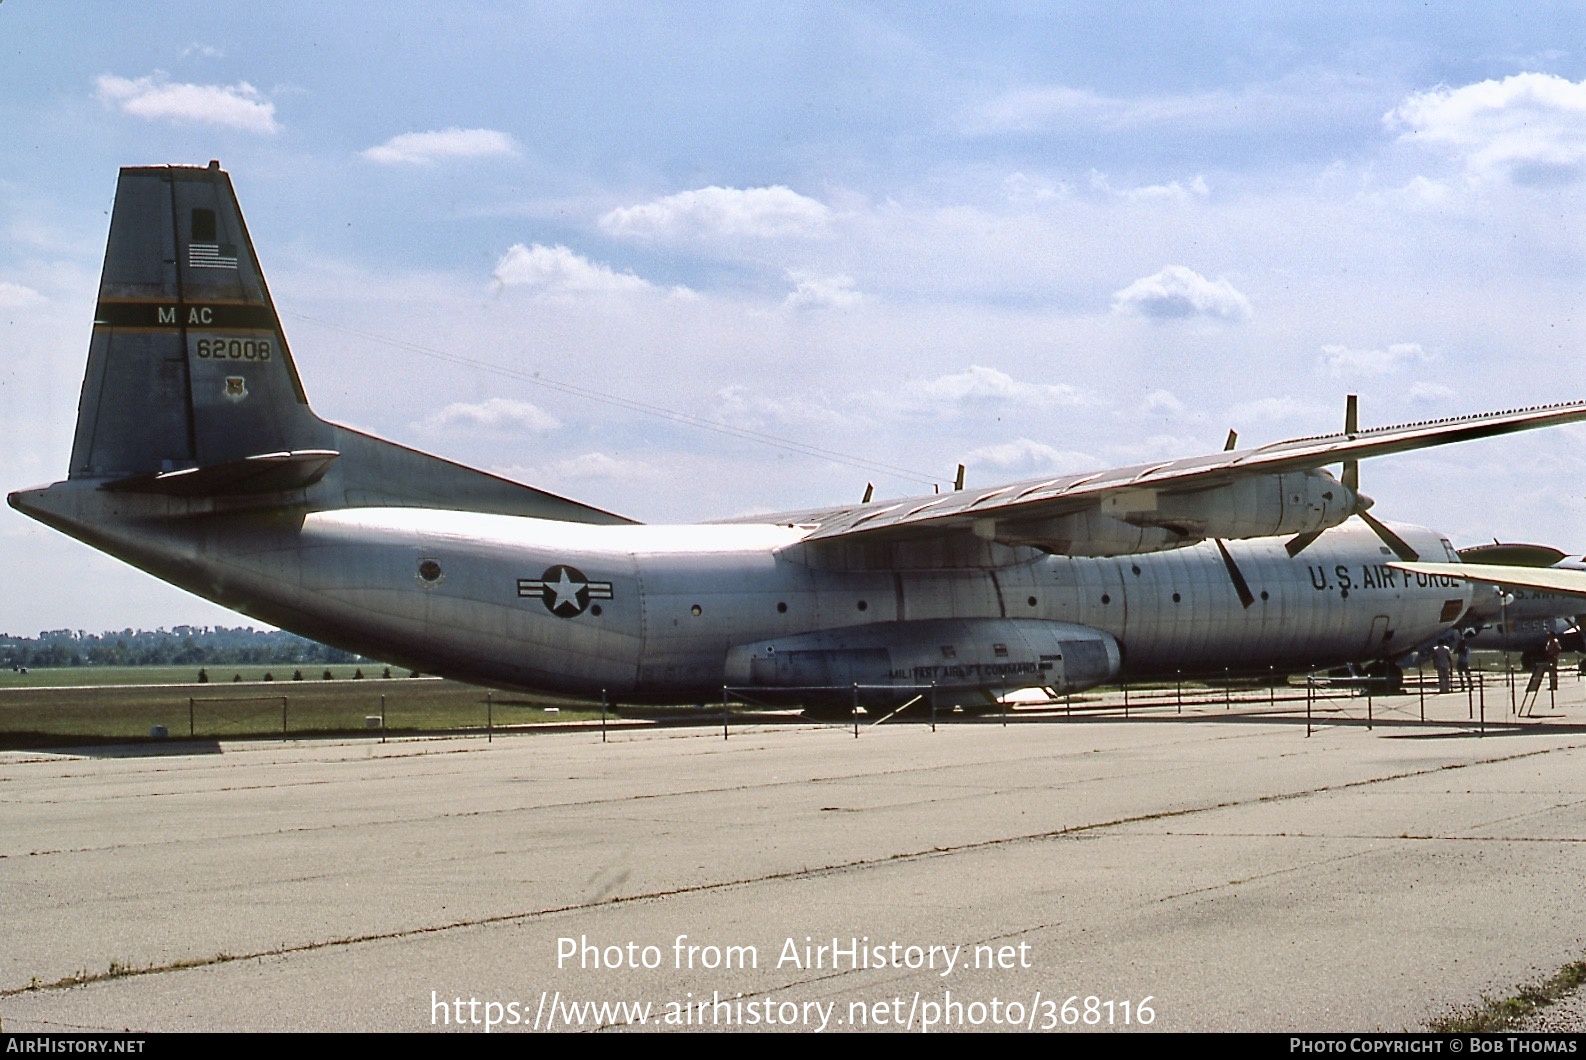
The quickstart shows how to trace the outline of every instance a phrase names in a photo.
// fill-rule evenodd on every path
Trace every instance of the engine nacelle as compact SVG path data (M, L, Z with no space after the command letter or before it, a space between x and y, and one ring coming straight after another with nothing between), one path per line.
M1254 477L1193 492L1160 492L1146 487L1105 495L1099 507L1059 517L1018 520L989 516L975 519L972 530L981 539L1011 546L1027 546L1062 555L1097 557L1147 553L1189 546L1209 538L1237 539L1293 535L1324 530L1338 525L1370 503L1323 470Z
M1201 538L1167 528L1134 524L1092 509L1069 515L1051 518L1014 520L986 517L976 519L972 525L973 533L980 538L1008 546L1026 546L1061 555L1088 557L1103 557L1157 552L1197 544Z
M1168 529L1196 539L1241 539L1318 532L1338 525L1370 504L1323 469L1308 471L1244 478L1229 484L1192 492L1158 493L1150 488L1109 495L1100 506L1103 514L1135 526Z
M988 697L1021 688L1047 687L1057 691L1073 691L1103 683L1117 674L1121 659L1118 644L1110 634L1090 627L1031 619L946 619L882 623L761 640L731 647L726 660L726 681L729 685L799 694L780 698L832 699L849 696L854 685L866 686L867 703L877 686L894 690L892 698L919 693L974 693Z

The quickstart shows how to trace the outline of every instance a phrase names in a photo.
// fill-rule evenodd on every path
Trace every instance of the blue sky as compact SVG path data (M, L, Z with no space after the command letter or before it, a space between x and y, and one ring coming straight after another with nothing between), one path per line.
M6 90L0 102L0 429L7 491L64 474L117 166L220 159L232 176L311 398L321 414L649 521L687 521L853 498L926 491L963 460L976 484L1216 450L1230 426L1251 443L1333 428L1353 391L1369 424L1583 397L1586 167L1586 16L1578 5L1000 4L967 9L909 4L87 4L3 0L0 17ZM1581 429L1561 430L1367 463L1362 477L1382 516L1443 528L1461 545L1502 536L1586 550ZM238 622L4 509L0 537L12 575L0 593L0 631Z

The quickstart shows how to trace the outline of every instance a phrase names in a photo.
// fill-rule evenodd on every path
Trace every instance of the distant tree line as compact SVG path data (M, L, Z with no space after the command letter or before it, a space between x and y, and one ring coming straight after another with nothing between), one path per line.
M216 665L347 664L367 662L363 657L282 631L265 632L248 627L237 628L177 626L170 630L107 632L95 635L79 630L42 631L36 639L0 635L0 662L7 670L16 667L40 668L82 666L188 665L193 666Z

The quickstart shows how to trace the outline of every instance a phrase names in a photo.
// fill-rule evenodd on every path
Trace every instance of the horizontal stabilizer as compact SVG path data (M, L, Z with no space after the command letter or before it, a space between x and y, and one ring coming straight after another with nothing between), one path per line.
M100 487L105 490L189 497L253 495L284 492L306 488L322 478L340 454L330 450L303 450L305 451L262 454L210 466L133 476L108 482Z

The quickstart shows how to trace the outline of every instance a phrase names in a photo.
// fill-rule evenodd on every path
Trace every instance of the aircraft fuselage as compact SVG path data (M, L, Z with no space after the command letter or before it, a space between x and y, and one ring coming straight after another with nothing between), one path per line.
M984 620L1035 620L1099 631L1116 641L1125 675L1134 678L1297 671L1401 653L1447 628L1469 603L1470 589L1455 579L1410 576L1388 569L1380 539L1354 524L1329 531L1296 558L1275 538L1228 543L1255 599L1243 607L1212 543L1160 553L1100 559L1051 556L1024 549L1019 562L943 569L833 570L801 543L803 527L753 524L591 525L513 516L390 507L313 512L199 512L173 519L172 504L64 484L20 496L28 511L144 569L239 611L370 656L483 683L634 701L707 701L744 677L729 664L729 655L833 630L851 634L900 629L935 653ZM1065 681L1016 667L1017 648L1002 679L1008 688L1040 684L1084 688L1113 674L1070 672ZM969 664L967 655L887 671L897 681L936 682ZM1405 527L1402 534L1426 555L1444 551L1443 539L1431 531ZM997 686L986 670L974 684Z

